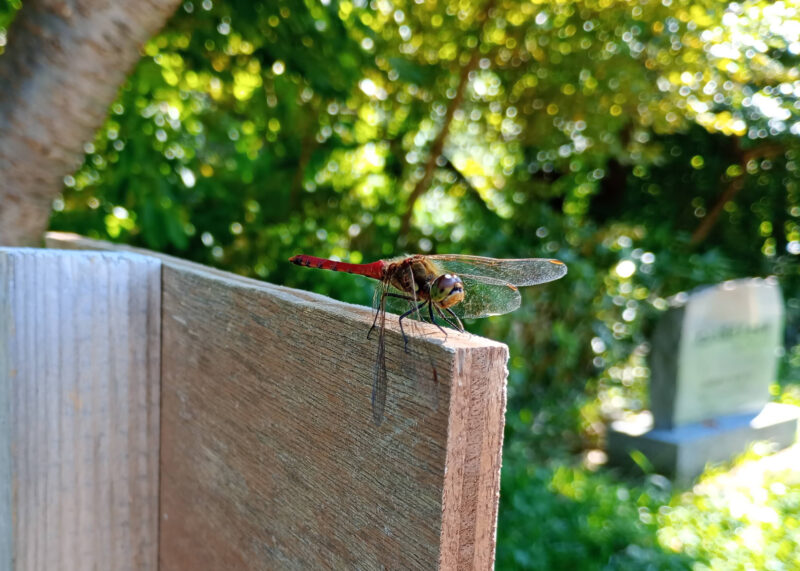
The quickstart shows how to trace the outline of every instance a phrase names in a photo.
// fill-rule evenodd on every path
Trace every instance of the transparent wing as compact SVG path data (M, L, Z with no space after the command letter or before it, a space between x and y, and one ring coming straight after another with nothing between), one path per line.
M386 297L385 309L390 313L397 315L401 315L413 307L413 302L410 300L393 297ZM408 295L397 291L393 288L389 288L388 292L400 295ZM416 312L412 312L408 317L412 319L420 319Z
M507 313L515 310L521 305L521 297L517 288L509 283L483 276L479 277L463 273L459 275L464 283L465 298L462 302L452 307L453 312L460 317L467 318L479 318Z
M385 311L386 291L385 284L381 284L376 289L373 303L373 307L376 313L373 327L378 329L377 350L371 398L373 420L377 426L383 422L386 402L388 382L386 364L385 331L385 325L386 315Z
M478 276L460 272L459 276L464 283L465 295L465 300L451 308L458 317L465 318L480 318L508 313L517 309L521 303L521 297L517 287L505 281L485 276ZM384 303L386 311L400 315L416 305L413 297L390 286L386 286L387 293L403 296L408 299L387 296ZM414 320L431 321L427 307L421 311L413 312L407 317ZM437 318L436 322L442 324L441 320Z
M433 409L438 408L438 376L437 369L426 343L420 343L421 339L431 334L422 331L417 320L423 320L430 315L429 310L409 312L403 328L409 343L392 344L387 350L386 324L387 320L386 310L393 311L400 315L419 305L420 301L412 296L406 296L386 283L382 283L376 290L373 306L376 312L374 330L377 335L377 351L371 400L373 420L377 426L384 421L387 398L387 392L389 376L387 364L391 364L399 379L405 376L407 383L409 378L419 393L413 397L406 394L404 398L421 403ZM388 294L404 295L407 299L393 297ZM387 319L397 319L396 315L390 315Z
M549 282L563 277L567 272L567 267L564 263L554 259L529 258L523 259L497 259L484 257L452 254L426 256L443 270L458 275L463 279L465 275L469 275L477 281L491 284L493 280L516 286L529 286Z
M371 399L373 420L377 426L383 422L386 402L388 380L387 376L385 346L385 328L381 324L379 334L378 345Z

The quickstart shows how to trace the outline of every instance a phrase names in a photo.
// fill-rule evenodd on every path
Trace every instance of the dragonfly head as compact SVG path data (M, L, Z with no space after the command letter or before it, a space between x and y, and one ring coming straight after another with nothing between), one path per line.
M443 308L448 308L460 302L464 299L464 285L461 278L453 274L443 274L436 278L431 285L430 290L430 298L432 302Z

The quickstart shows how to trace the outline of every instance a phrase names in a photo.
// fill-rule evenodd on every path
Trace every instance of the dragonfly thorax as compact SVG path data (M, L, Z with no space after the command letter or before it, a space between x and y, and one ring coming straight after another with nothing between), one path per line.
M440 270L423 256L415 255L393 263L389 264L385 270L384 279L397 289L416 299L428 300L434 305L444 309L454 306L464 299L464 284L460 277L451 273L442 274Z
M432 302L443 308L448 308L460 302L464 299L464 285L461 279L457 275L451 274L443 274L438 277L431 283L429 295Z

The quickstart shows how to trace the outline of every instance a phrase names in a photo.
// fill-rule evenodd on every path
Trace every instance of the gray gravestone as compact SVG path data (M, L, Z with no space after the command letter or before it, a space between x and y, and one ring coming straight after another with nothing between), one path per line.
M782 447L794 442L798 416L795 407L768 403L770 384L775 381L778 354L782 346L783 304L779 288L775 279L743 279L720 284L677 296L657 326L653 338L651 357L651 417L643 416L636 422L616 422L609 432L609 455L612 461L627 462L633 449L640 450L658 471L671 474L684 481L701 473L707 463L727 460L740 453L754 440L772 440Z

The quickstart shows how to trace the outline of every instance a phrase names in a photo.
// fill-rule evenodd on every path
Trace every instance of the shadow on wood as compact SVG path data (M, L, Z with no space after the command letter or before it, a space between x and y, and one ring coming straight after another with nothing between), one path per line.
M407 367L400 332L393 324L387 334L389 380L386 419L379 427L372 422L370 397L375 355L375 343L365 338L373 317L368 309L337 302L319 295L264 283L166 256L140 251L162 260L160 565L163 569L386 568L491 568L493 563L504 413L507 350L504 345L473 336L450 333L445 343L432 325L414 343L423 344L431 357L427 375L418 367ZM49 247L91 249L130 249L54 232L47 237Z

